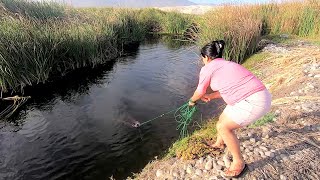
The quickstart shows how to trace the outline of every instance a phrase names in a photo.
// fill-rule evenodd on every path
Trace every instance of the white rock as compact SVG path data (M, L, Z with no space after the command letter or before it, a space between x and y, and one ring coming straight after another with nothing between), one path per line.
M202 174L202 171L200 169L196 169L195 174L199 176L203 175Z
M275 157L275 153L270 151L268 151L264 154L267 156L273 158Z
M224 166L225 165L223 161L222 160L218 160L217 163L219 165Z
M311 74L308 74L309 77L313 77L315 75Z
M207 170L211 170L213 166L211 159L210 161L208 161L205 165L205 169Z
M259 147L259 148L264 151L268 151L268 149L266 147L262 146Z
M276 110L275 113L276 116L278 116L282 113L281 112L280 110Z
M172 175L175 177L179 177L179 173L175 171L173 171Z
M315 78L320 78L320 74L318 74L313 77Z
M156 172L156 176L159 177L161 177L163 175L163 171L158 169Z
M198 160L199 164L202 164L204 162L204 158L202 157Z
M291 91L290 96L293 96L297 94L296 92L292 92Z
M256 139L254 138L250 138L250 142L252 143L256 143Z
M282 175L280 175L280 180L286 180L287 179L286 176Z
M211 176L210 175L209 180L218 180L218 177L216 176Z
M193 168L190 164L189 167L188 165L186 171L188 174L192 174L193 172Z

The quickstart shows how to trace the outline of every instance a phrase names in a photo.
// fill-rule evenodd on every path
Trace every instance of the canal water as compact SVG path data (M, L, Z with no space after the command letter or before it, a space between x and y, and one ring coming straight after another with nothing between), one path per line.
M151 160L156 156L161 156L180 135L176 128L177 124L172 115L167 115L139 128L134 128L130 125L135 122L144 122L166 112L178 107L187 101L194 91L198 81L198 74L201 68L197 48L191 45L183 45L167 37L144 42L134 47L122 57L95 68L85 68L71 73L62 79L45 85L26 89L25 94L33 96L19 113L19 114L9 121L0 123L0 179L8 180L61 179L72 179L105 180L112 176L116 179L123 179L139 171ZM197 115L194 122L191 126L196 129L203 119L212 116L215 112L215 103L211 103L200 108L202 115Z

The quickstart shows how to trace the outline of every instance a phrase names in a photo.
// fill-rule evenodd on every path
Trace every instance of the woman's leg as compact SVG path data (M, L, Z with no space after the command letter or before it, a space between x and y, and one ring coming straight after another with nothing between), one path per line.
M233 160L229 169L230 171L239 170L241 171L244 167L245 163L241 154L239 140L238 141L236 134L235 136L234 130L240 128L241 126L237 124L229 118L223 113L222 114L219 119L220 123L217 124L217 127L219 134L226 145L233 158ZM230 174L225 174L228 175Z
M225 144L218 130L217 136L217 140L216 141L212 146L214 148L218 148L223 149L224 148L224 144ZM220 119L217 123L217 130L218 128L218 127L221 122Z

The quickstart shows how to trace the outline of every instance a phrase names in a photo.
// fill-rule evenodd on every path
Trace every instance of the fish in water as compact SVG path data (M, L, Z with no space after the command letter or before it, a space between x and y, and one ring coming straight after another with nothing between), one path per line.
M123 122L123 123L132 127L137 128L141 126L141 123L131 116L128 115L122 118L124 119L120 121Z

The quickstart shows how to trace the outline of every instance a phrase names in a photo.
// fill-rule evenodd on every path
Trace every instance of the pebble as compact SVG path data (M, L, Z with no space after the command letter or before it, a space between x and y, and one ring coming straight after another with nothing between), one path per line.
M202 156L198 161L199 164L202 164L204 162L204 158Z
M224 166L225 165L223 161L222 160L218 160L217 163L219 165Z
M159 177L161 177L163 175L163 171L161 170L157 170L156 172L156 176Z
M276 110L275 113L276 116L278 116L282 113L281 112L280 110Z
M264 151L268 151L268 149L266 147L262 146L259 147L259 148Z
M208 161L205 165L205 169L207 170L211 170L213 166L211 159L210 161Z
M313 77L313 74L308 74L309 77Z
M315 78L320 78L320 74L318 74L313 77Z
M175 171L173 171L172 175L175 177L179 177L179 173Z
M254 138L250 138L250 142L253 143L257 142L256 141L256 139Z
M291 91L290 96L292 96L296 95L296 92L292 92Z
M250 139L253 135L253 134L254 133L250 132L247 134Z
M210 175L209 180L218 180L218 177L216 176L211 176Z
M245 160L249 157L247 155L243 155L243 157Z
M222 166L217 164L213 164L214 168L217 170L222 170Z
M193 172L193 169L191 165L188 165L187 169L186 170L187 173L190 174Z
M199 169L198 168L195 172L196 175L201 176L202 175L202 171Z
M293 109L297 110L301 110L301 106L298 105Z
M287 179L286 176L282 175L280 175L280 180L286 180Z
M270 151L266 151L268 152L265 152L265 155L269 157L274 158L275 156L276 155L272 152Z
M186 173L186 171L185 170L181 170L180 173L180 177L183 178L185 177Z

